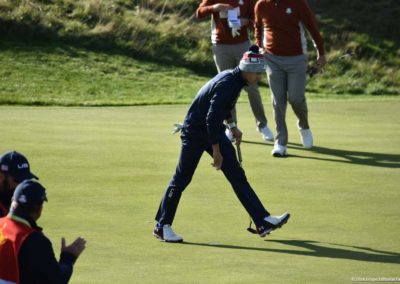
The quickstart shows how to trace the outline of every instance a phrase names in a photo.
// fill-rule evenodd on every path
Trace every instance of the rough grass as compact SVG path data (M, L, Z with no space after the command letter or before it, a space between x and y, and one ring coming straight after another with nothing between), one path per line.
M110 52L90 51L86 49L65 45L40 44L27 46L17 42L4 41L0 43L0 104L17 105L48 105L71 106L104 106L189 103L203 84L209 80L210 76L200 75L187 68L155 63L130 57L126 55ZM377 82L374 93L362 88L362 82L366 83L369 78L355 72L351 77L344 79L336 78L331 80L332 88L340 92L340 97L344 98L356 94L363 98L367 93L381 95L385 89ZM330 76L326 74L311 79L308 88L308 98L331 97L337 97L326 83L324 76ZM347 90L339 86L344 83L349 84L358 84L358 92L354 93L342 94ZM266 77L261 91L265 102L269 102L269 90L265 87ZM375 73L371 67L369 75ZM247 97L243 97L240 101L246 101Z
M186 243L179 245L160 243L151 236L156 211L162 194L175 168L179 151L179 137L170 135L172 123L181 121L186 111L187 106L160 106L96 108L54 107L0 107L0 118L2 125L0 152L15 148L29 157L33 171L47 188L49 200L39 221L52 241L58 256L61 236L65 236L68 241L81 234L88 239L88 247L76 264L71 284L106 283L287 283L350 283L353 277L396 277L400 260L399 194L400 142L399 100L367 100L323 100L310 102L310 121L314 134L316 146L312 151L301 149L292 111L288 111L289 143L289 158L277 159L270 156L272 144L262 142L257 132L248 104L238 104L240 123L246 142L242 144L243 164L250 182L263 202L274 215L287 210L293 214L289 223L263 240L247 232L248 218L222 174L211 168L209 156L204 155L192 182L183 196L174 225L175 230L184 236Z
M199 88L209 79L198 75L182 67L171 67L135 59L122 55L88 51L71 47L45 46L26 47L19 45L5 46L3 42L0 59L0 104L21 105L61 105L65 106L82 105L86 106L164 104L186 103L191 101Z
M209 20L197 21L193 15L198 4L196 0L165 1L145 0L132 1L128 0L90 0L86 1L58 0L0 0L0 39L16 39L29 45L33 42L62 42L70 45L110 52L123 53L140 60L144 59L175 66L184 66L211 77L215 70L209 40ZM325 73L310 81L308 90L317 93L325 93L341 95L351 94L398 95L400 88L400 34L396 28L400 11L400 2L396 0L377 1L373 0L352 0L350 4L346 0L330 1L309 0L316 13L326 44L329 63ZM310 42L310 65L315 63L315 53Z

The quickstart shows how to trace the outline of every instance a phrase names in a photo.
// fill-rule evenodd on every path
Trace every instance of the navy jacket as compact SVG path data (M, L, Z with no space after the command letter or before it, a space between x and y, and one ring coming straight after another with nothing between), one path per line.
M223 71L206 83L200 90L194 99L189 109L184 122L184 128L189 134L191 131L202 130L207 131L208 137L210 144L215 144L219 143L219 139L221 132L223 132L225 128L223 124L224 120L230 118L231 116L230 112L235 105L241 91L246 84L246 82L242 77L241 70L237 67L235 69Z
M59 263L55 257L51 242L42 232L34 232L24 242L21 248L18 256L20 275L20 284L61 284L68 283L73 271L73 265L76 260L75 256L66 252L61 253L60 259ZM34 227L38 227L34 221L27 217L17 215L20 217L25 219Z

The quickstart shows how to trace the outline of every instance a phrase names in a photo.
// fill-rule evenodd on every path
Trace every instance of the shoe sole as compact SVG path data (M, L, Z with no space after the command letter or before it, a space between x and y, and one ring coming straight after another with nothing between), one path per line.
M274 138L268 138L263 136L263 138L262 136L263 140L273 142L274 140Z
M166 240L161 237L157 234L153 233L153 236L157 238L159 241L173 243L179 243L183 242L183 239L177 240Z
M286 157L287 156L287 152L281 153L276 152L272 153L272 156L275 157L281 157L279 158Z
M274 226L274 227L268 229L262 233L261 232L260 237L264 237L269 234L273 231L280 228L285 224L287 223L290 217L290 214L288 214L279 224L275 225Z

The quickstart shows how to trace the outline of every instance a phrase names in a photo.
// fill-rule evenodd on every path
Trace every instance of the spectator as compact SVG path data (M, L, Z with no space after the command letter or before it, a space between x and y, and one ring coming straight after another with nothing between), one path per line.
M39 178L30 172L30 166L28 161L25 156L15 151L11 151L5 153L0 156L0 217L7 216L11 203L11 199L13 195L15 189L19 183L26 179L30 179L34 178L37 179Z

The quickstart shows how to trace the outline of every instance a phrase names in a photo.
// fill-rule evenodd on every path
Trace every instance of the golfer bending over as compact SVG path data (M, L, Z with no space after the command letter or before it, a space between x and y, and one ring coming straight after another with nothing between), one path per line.
M222 171L231 184L235 193L255 224L258 235L263 237L275 229L280 227L289 220L290 214L286 213L278 217L273 217L263 206L248 182L244 172L237 159L234 147L225 134L224 119L235 138L237 146L241 143L242 134L231 118L231 111L234 107L243 87L257 83L265 73L265 65L263 55L258 54L258 46L251 46L249 51L244 53L239 65L234 69L221 72L202 87L192 103L185 118L181 135L182 145L179 162L177 166L176 171L165 192L155 219L157 223L153 232L154 237L167 242L182 242L183 238L173 232L171 227L182 193L189 184L201 157L205 150L213 157L212 167Z

